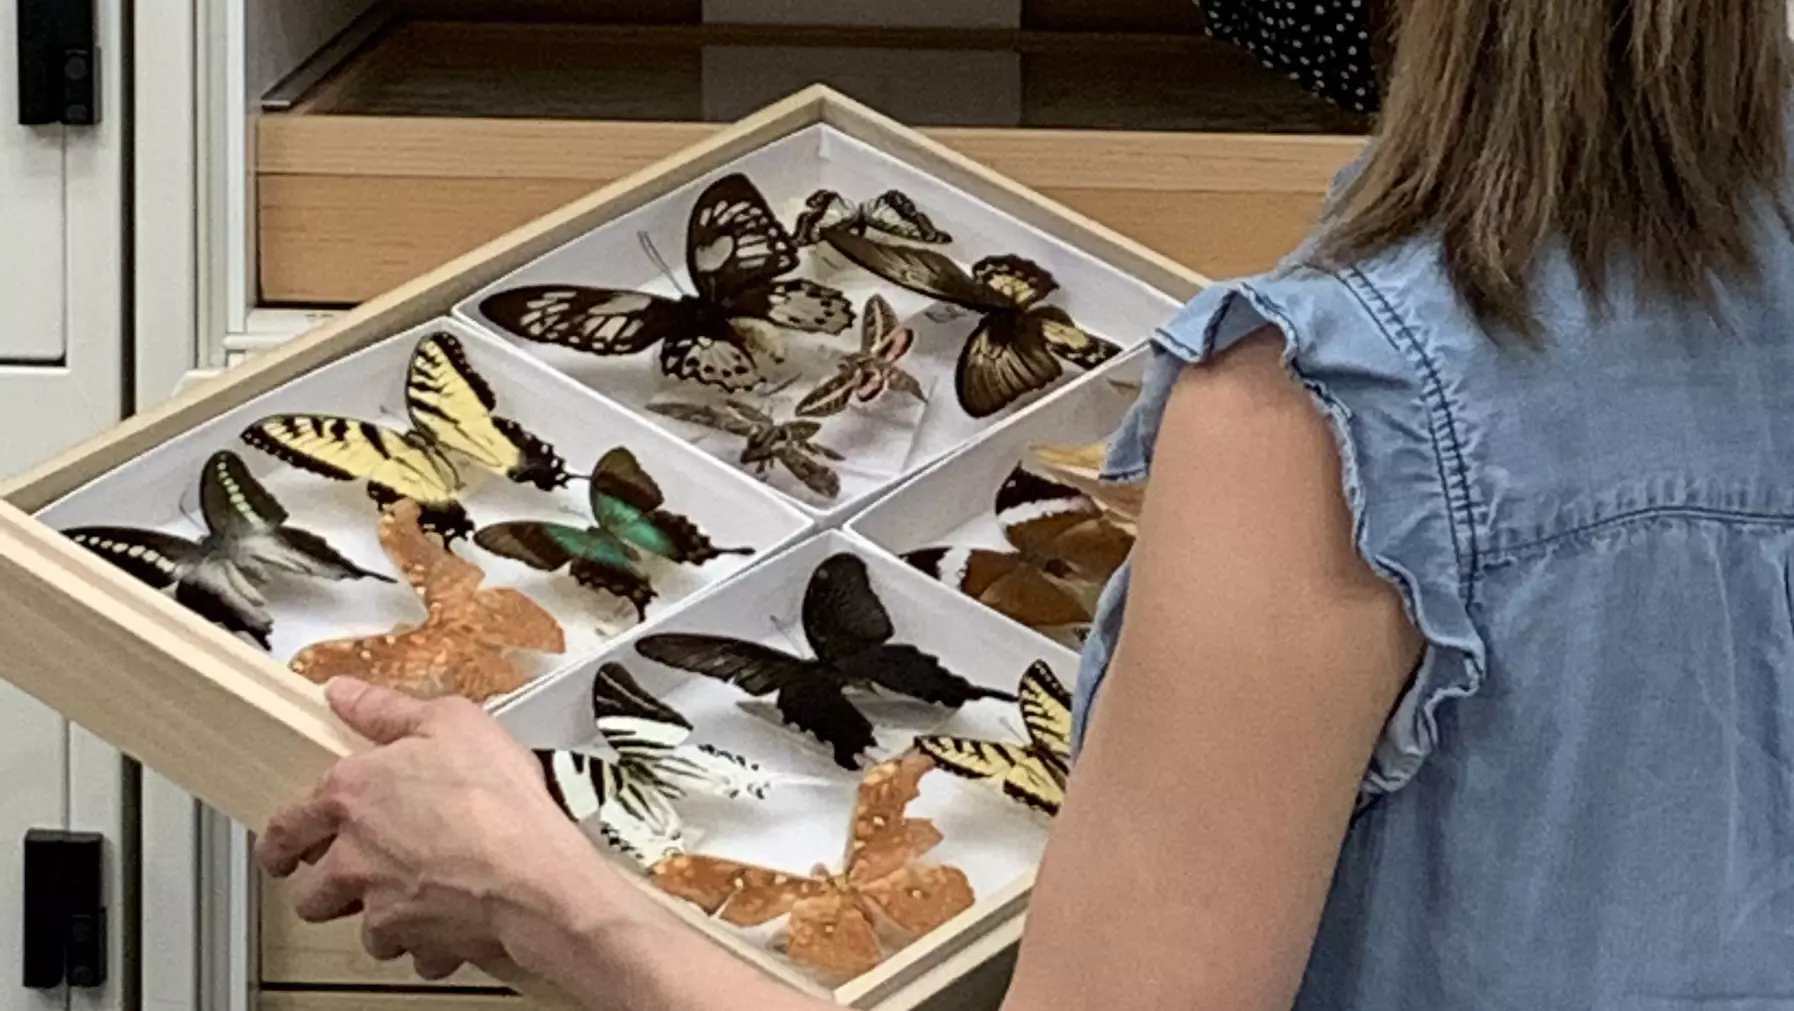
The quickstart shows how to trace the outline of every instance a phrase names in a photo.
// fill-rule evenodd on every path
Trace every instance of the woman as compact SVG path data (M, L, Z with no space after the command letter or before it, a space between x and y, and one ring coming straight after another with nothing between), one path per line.
M1156 334L1153 371L1111 452L1118 478L1153 473L1135 558L1106 597L1077 696L1081 754L1040 875L1007 1009L1574 1009L1672 1011L1785 1008L1794 998L1794 261L1784 109L1789 67L1782 0L1407 0L1379 139L1339 191L1316 237L1279 273L1208 290ZM817 1004L767 982L654 910L609 872L541 790L534 764L469 704L411 701L342 683L329 692L344 719L386 746L350 761L269 825L260 855L276 875L315 861L296 886L300 915L319 920L365 908L368 947L379 958L411 953L426 976L502 955L600 1010L813 1011Z

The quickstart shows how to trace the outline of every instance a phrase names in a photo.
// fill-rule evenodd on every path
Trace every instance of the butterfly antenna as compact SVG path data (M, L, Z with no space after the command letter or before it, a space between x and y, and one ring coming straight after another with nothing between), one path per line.
M646 231L638 231L638 239L645 253L674 288L684 294L685 290L665 259L659 252L652 239Z

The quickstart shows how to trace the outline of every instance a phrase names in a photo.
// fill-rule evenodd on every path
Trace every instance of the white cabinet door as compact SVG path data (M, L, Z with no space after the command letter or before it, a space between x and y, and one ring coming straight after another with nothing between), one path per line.
M123 134L121 0L95 0L101 122L89 128L19 126L16 3L0 3L0 432L0 475L16 474L116 422L125 401L123 222ZM123 764L117 752L11 687L0 685L0 892L0 1011L112 1011L123 1007L121 851L136 842L123 838ZM22 841L33 827L97 831L107 838L106 892L110 962L106 986L89 991L30 991L22 987Z

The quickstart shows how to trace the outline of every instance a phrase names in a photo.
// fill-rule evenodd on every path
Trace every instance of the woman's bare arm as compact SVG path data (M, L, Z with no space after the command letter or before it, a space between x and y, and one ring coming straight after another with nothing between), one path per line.
M1180 379L1163 422L1136 551L1125 625L1039 879L1007 1011L1170 1011L1288 1009L1298 985L1361 775L1389 710L1416 662L1420 644L1397 595L1355 555L1333 436L1308 396L1283 370L1280 336L1266 331Z

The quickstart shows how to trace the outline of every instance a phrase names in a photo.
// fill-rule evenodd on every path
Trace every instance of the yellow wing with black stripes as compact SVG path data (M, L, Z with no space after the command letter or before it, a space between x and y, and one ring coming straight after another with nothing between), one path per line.
M915 746L932 758L945 771L969 779L996 782L1013 799L1051 815L1062 805L1069 761L1071 725L1070 695L1044 662L1036 661L1022 677L1018 703L1029 738L1026 744L941 735L918 736Z

